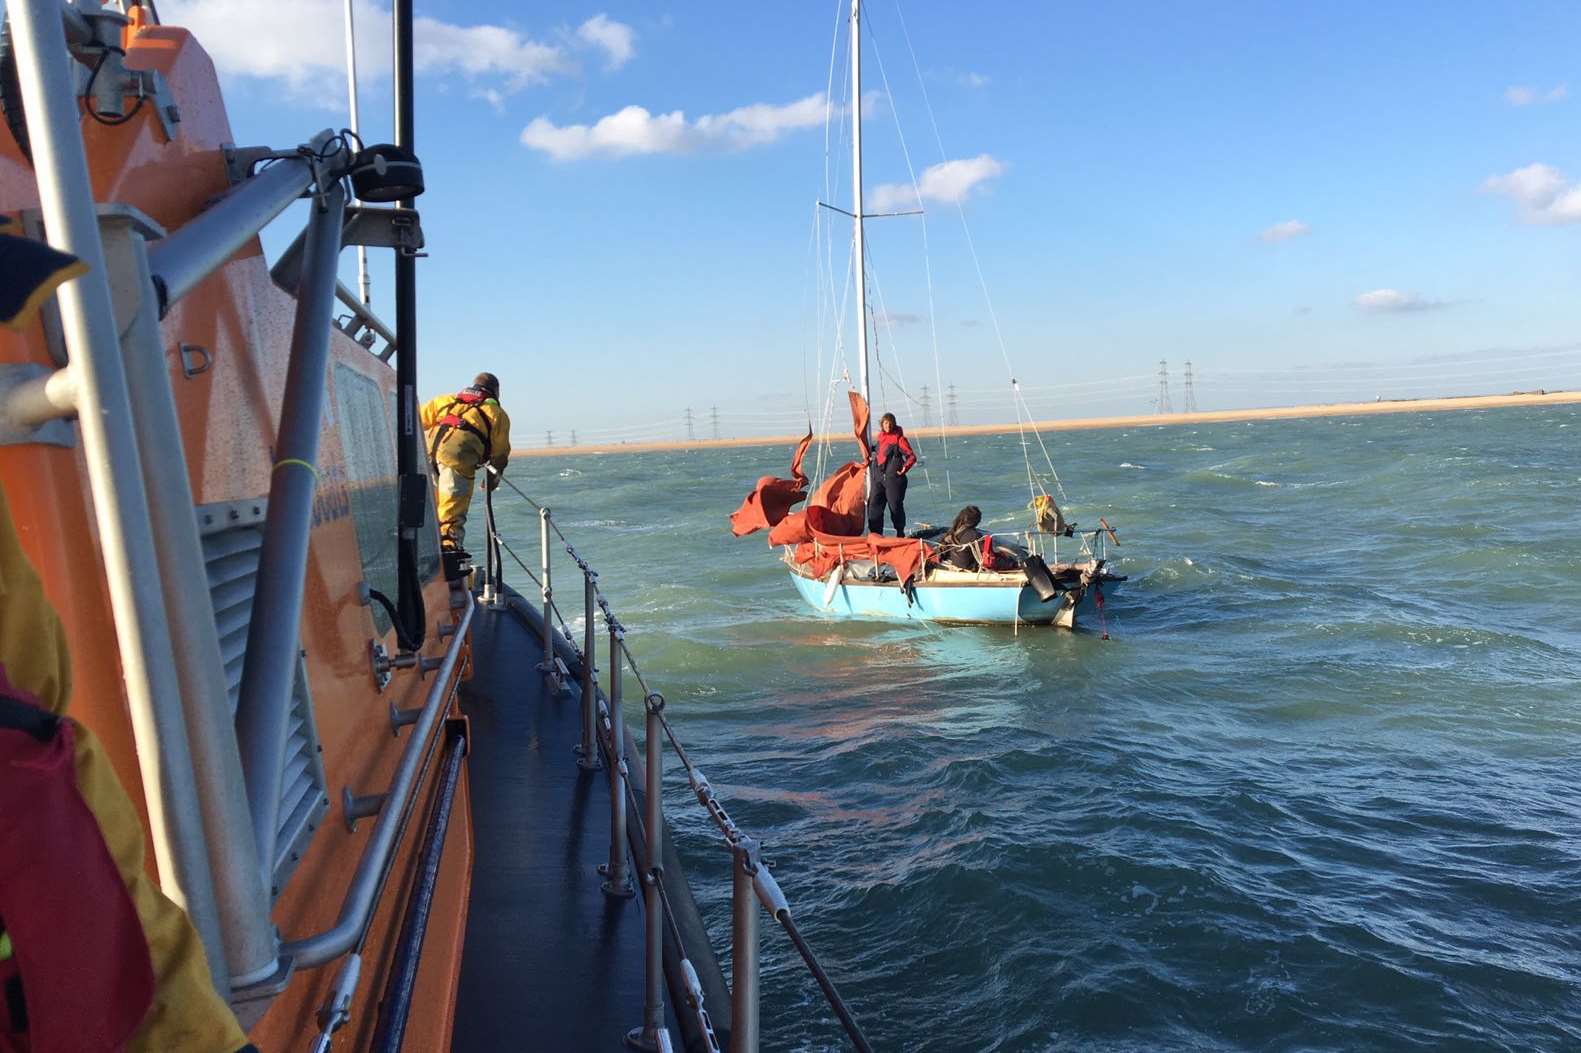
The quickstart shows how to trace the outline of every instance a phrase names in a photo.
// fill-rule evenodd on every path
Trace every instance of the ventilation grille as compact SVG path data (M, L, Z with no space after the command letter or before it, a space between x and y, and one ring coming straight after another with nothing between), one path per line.
M225 670L228 703L234 720L237 707L263 534L264 501L202 506L198 512L209 591ZM304 659L300 655L297 659L285 760L273 872L275 896L282 890L329 806Z

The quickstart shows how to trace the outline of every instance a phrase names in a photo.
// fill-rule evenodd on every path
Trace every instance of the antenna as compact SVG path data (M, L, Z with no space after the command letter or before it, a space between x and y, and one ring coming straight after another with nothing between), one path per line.
M693 409L689 407L684 410L684 419L686 426L686 437L689 442L695 441L695 429Z
M919 408L922 427L926 428L932 426L932 412L931 399L928 386L923 384L919 400Z
M720 439L719 424L719 412L716 404L711 409L711 415L712 437L716 441Z
M1194 384L1192 363L1187 359L1184 369L1184 385L1183 412L1190 414L1199 412L1194 392Z
M353 0L344 0L344 15L346 46L346 63L349 109L349 125L354 137L359 136L360 128L357 70ZM371 284L368 265L367 245L358 244L357 253L360 299L365 307L371 305ZM357 205L361 206L361 201L353 201Z
M1159 382L1158 393L1156 397L1155 412L1159 414L1172 414L1173 410L1169 388L1167 359L1159 361L1159 370L1158 374Z
M960 423L958 408L958 400L953 383L947 387L945 402L948 424L952 427L958 427Z

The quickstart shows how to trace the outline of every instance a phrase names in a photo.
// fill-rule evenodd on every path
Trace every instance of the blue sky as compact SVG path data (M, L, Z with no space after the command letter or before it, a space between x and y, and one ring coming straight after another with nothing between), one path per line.
M904 4L921 80L903 38L895 0L871 0L864 66L872 99L864 125L869 187L909 183L897 126L919 172L945 161L970 162L923 179L940 360L935 374L919 219L870 222L870 252L890 324L879 321L888 408L917 419L895 388L957 387L962 421L1013 420L1005 368L952 195L964 211L1014 368L1038 417L1148 411L1160 358L1169 360L1177 409L1183 362L1192 361L1201 408L1581 385L1581 312L1577 309L1581 83L1572 55L1581 13L1573 4ZM813 215L825 178L823 105L837 5L465 4L420 2L418 142L430 190L420 202L431 255L420 264L423 393L455 388L484 367L499 374L521 441L677 436L689 405L704 436L716 405L726 434L788 430L818 395ZM237 141L286 145L346 119L339 0L165 0L165 19L194 25L222 71ZM389 136L387 7L359 0L365 139ZM849 172L835 142L834 203L849 207ZM375 268L375 310L392 317L387 262ZM836 270L843 270L849 225L835 225ZM844 39L837 54L836 101L844 101Z

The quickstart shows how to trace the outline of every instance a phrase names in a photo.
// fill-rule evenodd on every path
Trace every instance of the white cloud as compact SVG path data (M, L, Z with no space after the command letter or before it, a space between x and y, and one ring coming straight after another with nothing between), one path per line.
M1581 187L1570 183L1556 167L1536 162L1501 176L1490 177L1482 185L1483 191L1509 197L1517 203L1519 215L1523 222L1536 225L1562 225L1581 221Z
M1377 313L1402 313L1429 310L1448 306L1448 301L1428 299L1414 292L1404 292L1390 288L1381 288L1360 294L1354 300L1355 305L1362 310Z
M459 72L472 76L497 75L504 78L508 87L514 89L546 80L552 74L570 71L570 64L558 47L536 42L513 30L495 25L461 26L421 17L414 20L414 55L416 70L421 73Z
M343 105L345 68L343 6L340 0L277 0L267 4L251 0L167 0L163 13L169 23L192 29L223 75L280 80L297 95L337 109ZM419 74L460 75L500 92L512 92L575 69L562 47L538 41L516 30L497 25L461 25L420 16L414 20L414 61ZM389 8L368 0L354 0L360 78L366 81L388 78L392 64Z
M601 12L585 22L576 30L577 37L586 44L602 50L605 54L607 68L611 70L618 69L629 61L635 54L634 40L635 34L631 26L610 19Z
M1003 173L1005 164L985 153L973 158L948 160L928 167L922 172L915 189L909 184L885 184L877 186L869 194L865 206L874 211L897 211L919 208L923 202L958 203L964 201L978 186Z
M959 75L958 79L961 84L970 88L979 89L984 87L989 83L990 79L987 75L973 71L968 71Z
M557 125L540 115L521 132L521 143L560 162L596 156L615 157L668 153L687 153L711 149L736 150L771 143L790 132L822 125L827 111L827 98L821 92L787 104L751 104L720 114L703 115L689 121L681 110L655 115L642 106L630 105L591 124Z
M1277 243L1310 234L1311 228L1307 223L1292 219L1274 224L1260 232L1259 236L1261 240L1267 243Z
M1523 85L1511 86L1504 91L1504 99L1511 106L1519 107L1563 101L1568 96L1567 85L1560 83L1544 93L1539 89Z

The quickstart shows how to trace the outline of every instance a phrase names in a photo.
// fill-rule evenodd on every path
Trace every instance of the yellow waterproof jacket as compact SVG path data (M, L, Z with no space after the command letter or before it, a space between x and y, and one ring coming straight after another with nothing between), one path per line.
M74 722L76 779L79 793L93 814L140 919L149 948L156 984L153 1004L128 1048L134 1052L192 1050L204 1053L230 1053L241 1048L247 1040L230 1009L213 987L202 944L186 915L150 879L144 866L144 834L135 808L120 783L100 742L85 728ZM64 715L71 688L70 665L63 626L44 594L41 582L22 550L4 493L0 490L0 662L13 685L37 698L52 714ZM25 846L7 846L7 851L26 851Z
M478 401L469 400L477 389L468 389L460 393L435 397L420 408L420 423L425 432L429 461L451 468L470 479L485 461L503 473L510 456L509 417L496 399L487 396Z

